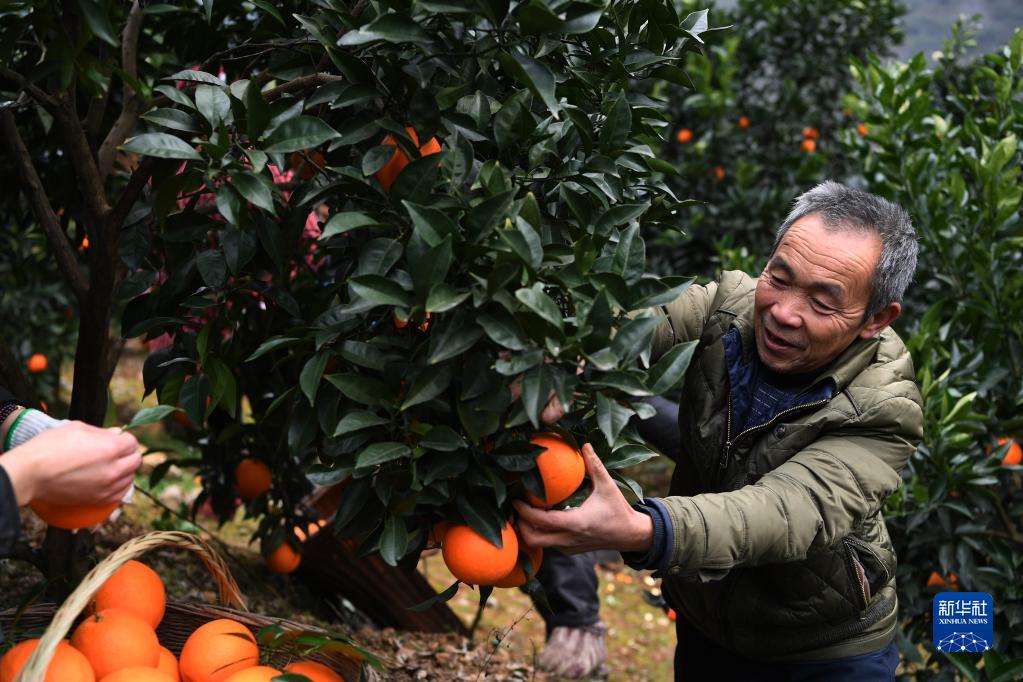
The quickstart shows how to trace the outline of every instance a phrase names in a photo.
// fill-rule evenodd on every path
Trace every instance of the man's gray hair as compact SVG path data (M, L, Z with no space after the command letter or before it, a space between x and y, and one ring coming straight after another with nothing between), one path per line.
M772 254L790 227L798 220L810 214L818 214L829 230L856 230L876 233L881 238L882 250L880 258L871 279L871 296L866 311L866 320L892 303L901 302L916 269L918 250L917 238L909 214L900 206L881 197L828 180L822 183L798 197L793 208L777 232L772 249Z

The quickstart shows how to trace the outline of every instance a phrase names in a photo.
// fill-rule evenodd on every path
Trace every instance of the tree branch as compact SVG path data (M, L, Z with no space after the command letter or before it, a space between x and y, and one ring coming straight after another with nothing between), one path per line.
M70 157L89 219L87 226L92 224L94 232L93 241L98 241L106 236L101 233L109 209L103 184L97 165L83 127L77 113L74 91L65 93L60 107L55 111L54 119L65 140L65 147Z
M269 102L274 100L285 94L289 94L305 90L312 87L345 80L343 76L321 72L297 78L265 92L264 97Z
M42 183L35 169L30 155L19 134L13 114L8 110L0 110L0 135L9 159L13 163L33 211L43 229L60 268L72 291L80 304L84 303L87 293L87 284L79 269L72 245L61 227L59 221L52 208Z
M100 180L104 180L111 171L117 147L121 145L134 128L142 105L142 98L136 93L132 81L137 82L138 74L137 63L139 36L143 16L139 1L135 0L132 4L122 35L122 68L131 80L122 77L122 111L100 146L97 155L98 160L97 164Z
M58 102L48 94L33 84L20 74L5 67L0 66L0 76L15 83L19 88L52 113L59 107Z
M157 162L151 157L145 157L133 172L126 186L107 217L107 224L113 228L120 229L132 208L151 178Z

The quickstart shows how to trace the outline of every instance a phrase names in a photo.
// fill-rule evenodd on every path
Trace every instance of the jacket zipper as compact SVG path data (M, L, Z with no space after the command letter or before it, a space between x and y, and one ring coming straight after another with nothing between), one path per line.
M731 433L732 422L731 418L732 408L732 398L731 391L729 391L726 421L726 442L719 463L719 469L725 469L733 445L737 443L747 435L751 433L771 427L782 417L798 411L813 409L828 404L830 398L790 408L779 413L766 423L749 428L740 433L733 439Z

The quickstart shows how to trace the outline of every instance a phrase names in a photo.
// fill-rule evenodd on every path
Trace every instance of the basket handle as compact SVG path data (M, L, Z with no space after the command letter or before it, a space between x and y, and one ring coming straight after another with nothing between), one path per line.
M17 677L14 682L43 682L50 661L60 641L66 637L75 620L91 601L98 590L122 565L158 547L171 546L187 549L198 555L216 580L221 604L247 610L244 598L224 561L209 544L196 535L175 531L156 531L134 538L122 545L92 569L57 611L42 637L40 642Z

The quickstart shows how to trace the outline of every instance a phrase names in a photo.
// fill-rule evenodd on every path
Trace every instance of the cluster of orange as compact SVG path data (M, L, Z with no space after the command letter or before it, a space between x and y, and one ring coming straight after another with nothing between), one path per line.
M396 146L392 156L384 166L374 174L384 190L388 191L399 174L410 162L408 156L402 151L393 135L387 135L381 144ZM423 157L440 152L441 148L437 138L432 138L423 145L419 147L419 137L413 128L407 127L406 132L418 148L419 153Z
M129 560L96 593L89 615L73 632L71 638L60 643L47 668L45 682L267 682L284 673L303 674L312 682L343 682L343 678L325 665L311 661L297 661L280 670L259 664L259 649L253 633L242 624L229 619L217 619L200 626L187 639L178 658L160 643L155 630L164 617L166 602L165 586L159 575L145 564ZM13 682L39 643L37 638L18 643L0 659L0 682Z
M819 136L819 132L817 128L808 126L803 128L802 133L803 139L800 146L801 150L806 153L814 153L816 150L816 140Z
M497 547L467 525L436 524L431 531L430 544L441 544L444 561L451 573L463 583L509 588L522 586L528 579L520 559L520 548L529 559L530 578L536 573L542 561L542 549L522 545L509 519L502 530L502 547ZM549 433L534 435L530 442L545 449L536 460L544 486L544 499L527 492L525 496L530 505L540 508L547 508L560 503L572 495L582 483L585 476L585 465L581 453L559 436Z

